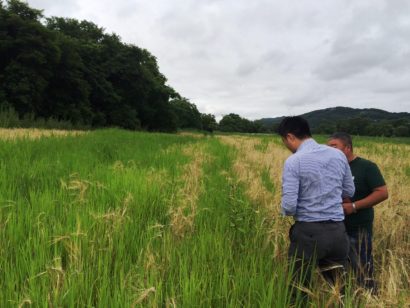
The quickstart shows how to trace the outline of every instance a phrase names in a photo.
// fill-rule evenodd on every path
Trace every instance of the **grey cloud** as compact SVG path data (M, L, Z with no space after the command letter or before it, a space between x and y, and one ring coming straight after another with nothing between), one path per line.
M399 9L394 5L395 1L388 1L379 6L370 3L364 8L356 10L349 23L338 32L329 54L323 60L314 71L320 79L327 80L349 78L357 74L360 74L372 69L379 69L398 72L404 69L403 64L408 69L407 61L405 61L405 57L410 53L410 42L407 40L410 35L410 23L406 23L409 19L405 8ZM408 2L405 7L409 8Z
M284 99L284 105L291 107L310 106L314 106L319 103L323 100L327 98L329 90L321 83L311 84L309 88L302 88L298 89L298 88L294 89L293 94Z
M32 0L28 1L30 5L31 6L38 9L46 9L46 11L44 12L47 17L50 17L51 15L56 16L64 16L72 14L74 14L79 10L80 6L80 4L75 0L63 1L65 0L56 0L52 1L46 0Z
M240 76L244 76L248 75L252 73L259 68L258 67L255 63L247 62L249 63L245 63L239 64L239 65L236 71L236 73Z
M394 55L394 48L383 45L380 46L379 42L362 42L358 44L352 44L343 51L335 51L332 56L325 60L318 68L315 72L319 77L325 80L341 79L353 76L353 75L362 73L373 68L382 67L386 65L390 57Z
M242 60L242 62L237 66L236 72L238 76L247 76L257 71L269 69L271 70L280 71L291 69L291 65L287 64L281 60L286 57L284 53L277 50L271 50L263 53L262 55L255 59L254 58Z
M341 105L355 107L375 107L398 111L410 111L410 91L405 91L410 75L410 40L410 2L406 0L368 0L358 1L348 0L321 1L219 0L151 0L125 0L114 2L108 0L64 1L28 0L31 5L44 9L45 16L56 15L90 20L102 27L121 36L125 42L134 44L147 49L157 57L160 69L168 79L170 85L197 105L200 111L214 113L218 116L232 112L251 118L303 113L315 109Z
M121 5L121 6L116 9L116 12L118 20L121 20L131 18L137 13L143 11L147 9L147 7L144 3L133 0L125 0L127 1L122 0Z

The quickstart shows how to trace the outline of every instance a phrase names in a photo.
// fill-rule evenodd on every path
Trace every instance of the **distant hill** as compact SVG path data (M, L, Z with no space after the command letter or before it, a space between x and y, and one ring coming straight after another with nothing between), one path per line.
M376 122L386 120L392 120L405 119L410 120L410 113L404 112L397 113L389 112L384 110L371 108L362 109L358 109L346 107L334 107L314 111L303 114L300 115L305 118L309 123L312 129L314 129L318 127L322 124L333 122L334 123L338 121L362 117ZM281 117L271 118L263 118L257 121L266 127L272 127L273 124L278 124L285 117Z

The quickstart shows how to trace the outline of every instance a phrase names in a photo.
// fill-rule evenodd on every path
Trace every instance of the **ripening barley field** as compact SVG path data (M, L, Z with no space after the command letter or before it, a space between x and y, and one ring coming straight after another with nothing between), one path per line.
M0 131L0 266L0 307L286 307L289 303L287 261L288 229L292 220L279 216L281 168L289 154L276 136L217 135L212 137L200 135L180 135L137 133L111 129L84 133L30 132ZM333 307L341 304L347 307L410 307L410 140L358 138L354 140L356 153L377 162L384 175L390 192L390 199L376 207L374 246L376 272L380 287L379 295L373 296L357 288L351 280L343 299L336 289L330 289L318 275L311 293L312 307Z

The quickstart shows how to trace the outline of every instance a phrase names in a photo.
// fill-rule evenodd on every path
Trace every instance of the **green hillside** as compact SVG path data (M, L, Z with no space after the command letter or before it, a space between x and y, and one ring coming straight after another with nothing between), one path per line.
M314 111L306 113L301 115L308 120L313 130L314 129L319 128L323 124L334 123L338 121L355 118L363 118L378 122L379 121L385 121L399 120L403 119L410 120L410 113L405 112L395 113L390 112L383 110L372 108L360 109L345 107L334 107ZM270 127L274 124L279 123L284 117L277 117L275 118L264 118L259 120L264 126Z

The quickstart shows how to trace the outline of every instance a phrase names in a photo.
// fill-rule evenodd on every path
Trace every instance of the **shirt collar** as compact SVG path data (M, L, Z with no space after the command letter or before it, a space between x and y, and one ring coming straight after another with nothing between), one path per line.
M299 147L296 152L302 152L311 148L319 144L312 138L307 138L309 139L304 140Z

